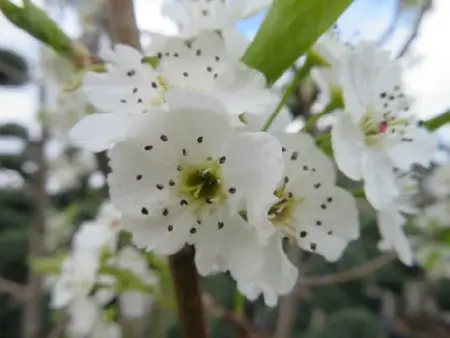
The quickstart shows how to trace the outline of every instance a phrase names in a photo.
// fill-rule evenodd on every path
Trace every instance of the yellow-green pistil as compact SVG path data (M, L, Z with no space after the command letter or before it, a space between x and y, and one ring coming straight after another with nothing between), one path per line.
M275 195L280 199L269 209L268 217L274 226L287 235L294 236L295 228L295 221L294 216L296 208L300 205L303 200L302 198L295 197L292 192L287 192L285 186L275 191Z
M213 161L212 160L199 165L192 165L184 167L181 171L181 183L179 193L181 197L185 198L187 204L192 205L197 212L212 204L221 204L225 202L228 196L226 192L222 176L221 164L225 162L225 157L221 157L220 159Z

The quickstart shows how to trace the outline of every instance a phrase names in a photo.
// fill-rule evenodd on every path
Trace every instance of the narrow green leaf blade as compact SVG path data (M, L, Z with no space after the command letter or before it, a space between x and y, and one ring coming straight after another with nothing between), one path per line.
M283 73L287 69L302 55L306 52L322 34L333 25L344 10L351 4L352 0L275 0L259 30L255 38L243 57L243 61L249 66L259 70L266 75L267 80L272 83L278 79Z

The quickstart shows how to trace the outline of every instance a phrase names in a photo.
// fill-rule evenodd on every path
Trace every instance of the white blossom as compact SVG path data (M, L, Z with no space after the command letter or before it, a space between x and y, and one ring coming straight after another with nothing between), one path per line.
M261 113L273 102L274 96L265 88L266 81L263 75L257 71L249 68L239 61L227 55L223 42L215 32L204 32L194 40L187 42L180 38L165 38L152 46L151 53L155 53L159 59L159 64L156 70L146 63L143 55L133 48L123 45L116 45L114 50L104 53L107 71L103 73L88 73L84 78L83 89L90 102L103 113L86 116L71 130L70 137L73 142L92 151L101 151L124 139L132 126L128 125L134 120L129 115L149 112L152 108L159 107L167 109L166 92L172 88L181 88L197 93L211 95L218 99L226 106L228 113L237 116L245 112L252 113Z
M320 254L330 261L335 261L341 256L348 243L359 236L358 220L355 200L350 194L335 185L335 171L332 162L317 149L312 138L304 134L277 134L283 146L285 169L283 177L275 190L275 195L265 209L265 217L254 223L254 229L245 228L245 223L239 224L235 223L224 229L222 242L208 243L207 235L196 242L197 255L196 260L200 273L207 275L215 270L228 270L237 281L238 287L248 298L254 299L263 292L267 306L275 306L279 294L287 294L294 287L298 274L297 269L290 263L282 248L282 239L286 237L299 245L302 249ZM239 232L239 237L233 239L233 244L230 248L228 238Z
M402 262L406 265L410 266L414 263L414 259L410 244L406 236L403 231L403 227L407 221L403 214L411 215L419 213L419 209L415 204L415 198L418 194L418 179L414 173L400 173L396 172L396 185L399 189L400 193L393 201L390 205L382 209L377 212L377 218L381 239L378 245L380 250L385 251L395 251Z
M366 197L373 206L378 209L389 205L400 192L395 184L395 176L391 168L396 167L403 171L408 171L413 163L428 165L436 148L436 139L423 128L409 111L410 99L401 91L401 70L397 61L390 59L389 53L377 50L371 43L361 43L342 60L340 77L346 110L337 113L335 123L332 130L332 143L335 159L340 170L350 178L356 180L364 179L364 186Z
M52 308L61 308L66 306L75 300L88 297L97 279L97 275L99 264L97 257L93 256L88 253L82 253L68 258L62 263L60 276L58 280L55 284L52 292L51 305Z
M148 264L144 257L140 254L138 250L130 246L124 247L126 248L121 249L117 256L116 266L122 269L130 270L135 276L139 278L145 283L150 285L154 285L158 282L158 278L153 271L149 269ZM119 297L120 308L124 316L131 318L143 318L149 310L153 298L149 295L139 291L129 290L121 293Z
M191 242L207 232L208 244L212 246L222 240L224 230L235 224L244 223L238 211L242 205L247 211L250 223L263 217L261 212L271 195L283 171L281 146L275 138L266 133L238 132L232 126L232 119L220 102L210 97L174 89L165 96L171 112L159 110L146 115L140 115L132 134L124 141L113 147L109 153L112 172L108 178L112 203L123 213L122 226L130 231L136 244L160 254L170 254L179 250L187 242Z

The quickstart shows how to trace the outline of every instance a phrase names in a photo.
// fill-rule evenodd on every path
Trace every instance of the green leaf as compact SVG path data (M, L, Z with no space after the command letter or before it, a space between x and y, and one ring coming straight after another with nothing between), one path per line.
M424 126L430 131L434 131L438 129L442 126L450 122L450 110L447 111L439 115L424 122Z
M15 5L7 0L0 0L0 9L8 20L18 27L24 30L40 41L48 45L52 48L59 54L68 57L72 57L72 41L44 11L38 7L34 6L31 2L28 2L22 7Z
M259 70L264 73L269 83L275 82L300 56L304 55L321 35L334 24L343 11L351 4L352 0L275 0L259 30L255 38L243 57L243 61L249 66Z

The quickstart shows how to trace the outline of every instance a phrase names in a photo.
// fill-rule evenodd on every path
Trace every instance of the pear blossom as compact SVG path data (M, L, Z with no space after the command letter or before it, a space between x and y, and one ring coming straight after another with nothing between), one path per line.
M279 295L289 293L294 286L298 275L297 270L288 259L282 248L282 238L289 238L304 250L322 255L329 261L336 261L342 254L348 243L359 236L358 218L355 199L344 190L334 185L336 175L332 162L317 149L312 138L305 134L276 133L281 143L285 167L285 171L265 209L265 216L252 223L253 228L246 228L243 220L233 222L223 231L221 239L213 242L206 240L212 236L205 232L212 228L206 228L202 238L200 233L195 242L196 250L196 261L199 272L204 276L217 271L228 271L236 279L239 290L249 298L254 299L263 292L267 306L274 306ZM233 246L229 243L233 237ZM233 234L239 234L238 238Z
M275 190L275 201L266 206L267 216L257 226L261 228L258 234L271 235L277 232L280 236L295 239L300 247L305 250L323 255L327 260L334 261L340 257L348 242L359 237L358 219L355 199L343 189L335 186L336 175L333 163L316 147L313 138L305 134L285 134L276 134L283 146L285 171L282 179Z
M120 268L129 270L134 273L134 275L142 280L145 284L157 284L158 279L155 273L149 269L148 264L144 257L140 254L138 250L130 246L121 249L117 256L115 265ZM131 291L123 291L119 296L119 302L121 310L124 316L131 318L142 318L150 308L152 300L151 296L142 292L129 290Z
M83 338L87 336L94 330L101 315L102 310L102 306L97 302L95 298L89 298L85 297L83 298L78 298L73 301L67 309L68 315L69 313L70 320L67 326L68 336L72 338Z
M90 293L97 279L97 275L99 264L97 257L93 257L87 253L82 253L68 258L61 264L61 273L59 279L55 284L52 293L51 304L52 308L61 308L66 306L78 298L86 298Z
M402 92L401 77L401 70L397 61L390 59L388 52L377 50L372 43L361 43L352 51L345 56L341 63L340 77L345 105L345 111L339 111L336 115L336 120L332 130L332 143L335 159L340 170L352 180L364 180L364 188L367 199L377 210L390 204L399 193L399 189L395 186L395 176L391 168L396 167L403 171L408 171L413 164L428 165L436 149L436 140L409 111L411 99Z
M120 212L109 203L105 203L101 207L96 219L89 221L83 223L74 235L72 244L74 252L90 252L94 255L99 255L103 249L107 249L111 252L115 252L117 244L117 235L120 229L120 222L121 216Z
M220 102L211 97L180 90L172 89L165 95L170 111L156 110L146 115L140 115L133 131L126 139L113 147L109 153L112 172L108 178L112 203L122 212L122 227L132 233L134 242L139 246L152 250L157 254L172 254L204 232L209 232L208 239L211 245L220 240L223 232L232 223L240 223L242 219L238 212L241 205L247 210L249 222L253 222L261 217L260 212L269 199L283 171L281 144L269 134L261 132L234 131L232 118Z
M74 143L95 152L103 150L124 139L131 126L130 114L147 113L156 106L167 109L166 94L169 89L180 88L202 94L213 95L226 106L229 113L237 116L245 112L254 113L262 113L273 101L274 97L266 87L265 77L259 72L248 67L226 54L224 43L215 32L204 32L191 42L178 38L164 38L160 37L161 41L155 41L148 53L159 57L159 65L154 69L147 63L144 55L131 47L117 44L113 50L103 52L103 57L106 61L106 72L102 73L89 72L83 80L83 89L88 99L102 113L85 116L71 131L69 136ZM102 127L108 125L107 129Z
M181 35L189 37L196 36L203 30L220 30L226 32L234 29L234 24L239 20L253 15L272 4L272 0L219 0L203 1L180 0L173 1L168 0L163 7L163 13L179 25Z
M411 266L414 261L412 250L407 238L403 231L403 227L406 222L404 214L411 215L418 214L420 210L416 205L415 197L419 194L418 177L413 172L407 173L402 173L394 170L396 177L396 185L399 189L400 193L393 201L390 205L378 211L377 214L378 227L382 238L378 245L379 249L383 251L395 251L402 262L406 265Z

